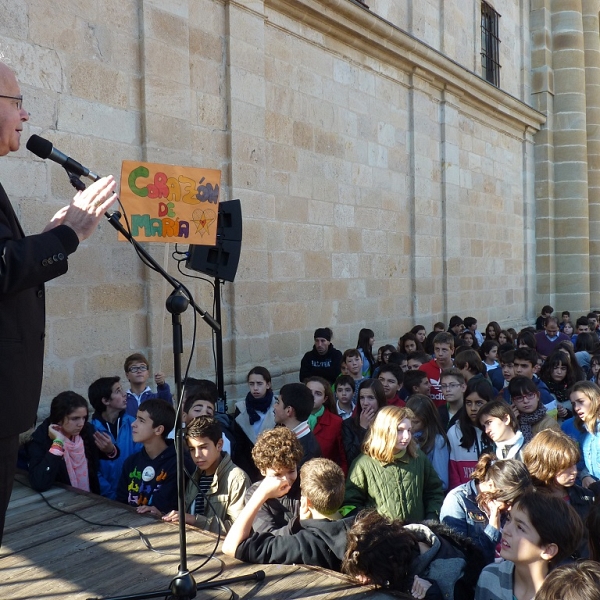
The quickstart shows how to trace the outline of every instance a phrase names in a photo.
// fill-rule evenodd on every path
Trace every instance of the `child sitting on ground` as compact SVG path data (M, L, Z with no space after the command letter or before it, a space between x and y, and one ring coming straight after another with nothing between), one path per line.
M131 455L142 450L142 445L133 441L132 430L132 425L135 419L126 413L126 407L127 397L122 387L118 376L101 378L93 382L88 389L88 398L95 411L93 415L91 423L95 430L109 436L113 444L119 448L119 456L113 461L101 461L98 474L100 486L100 493L104 496L115 500L117 487L123 467L124 461Z
M201 416L189 422L185 432L187 445L196 468L186 487L186 523L216 533L229 531L231 525L240 514L244 505L246 489L251 486L247 474L235 465L228 454L222 450L223 446L222 428L216 419L206 416ZM163 517L165 521L178 522L179 512L174 510Z
M316 458L305 463L301 470L300 522L295 523L292 535L274 535L270 533L251 533L253 522L262 505L266 502L288 492L290 488L288 480L267 475L259 485L225 539L222 549L224 553L249 563L270 564L307 564L339 571L346 546L347 535L352 519L341 519L338 511L344 496L344 476L340 467L328 459Z
M157 386L157 393L152 392L147 383L150 372L149 363L146 357L140 353L135 353L125 358L124 368L125 374L130 384L130 388L127 392L127 402L126 413L136 418L138 407L145 401L152 398L160 398L171 404L173 401L169 385L166 383L164 373L160 372L155 373L154 379Z
M121 477L117 488L116 501L138 507L137 512L150 514L161 517L165 513L177 509L177 463L174 442L166 438L175 425L175 408L160 398L153 398L142 403L137 412L137 416L132 425L133 441L143 445L143 449L129 457L124 463ZM188 454L188 464L191 462Z

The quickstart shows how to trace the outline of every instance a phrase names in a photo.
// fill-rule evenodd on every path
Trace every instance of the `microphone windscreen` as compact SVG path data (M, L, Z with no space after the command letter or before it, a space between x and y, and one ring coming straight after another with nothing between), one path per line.
M28 139L26 146L27 149L39 157L43 159L49 158L51 154L53 149L53 145L50 141L43 138L39 136L34 134Z

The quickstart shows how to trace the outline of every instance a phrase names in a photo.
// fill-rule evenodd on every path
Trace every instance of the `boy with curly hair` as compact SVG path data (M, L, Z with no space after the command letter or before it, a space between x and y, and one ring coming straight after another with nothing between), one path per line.
M224 553L246 562L262 564L304 564L323 567L339 571L346 547L346 539L353 519L342 519L337 511L343 502L345 487L344 475L341 467L329 459L315 458L304 464L301 470L300 520L296 519L290 535L276 535L272 533L252 532L253 521L264 503L290 491L290 484L287 478L269 475L261 482L227 535L222 548Z

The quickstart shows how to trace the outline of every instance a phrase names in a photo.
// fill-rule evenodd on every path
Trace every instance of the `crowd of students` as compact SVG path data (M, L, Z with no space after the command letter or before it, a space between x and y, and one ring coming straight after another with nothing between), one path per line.
M288 383L275 394L268 369L259 365L248 372L248 395L236 404L234 415L216 415L217 389L212 381L187 379L182 415L187 445L186 524L226 534L222 551L247 562L315 565L341 571L364 584L371 584L417 597L492 600L571 598L600 599L600 492L600 387L596 384L600 364L598 316L593 312L571 325L568 313L558 322L547 305L536 325L518 333L491 321L481 335L475 318L451 317L448 330L439 322L430 333L420 324L401 336L397 346L386 345L373 352L374 331L362 329L356 347L341 352L333 347L330 328L316 329L314 348L302 358L299 383ZM176 416L169 387L161 373L156 374L157 393L148 388L149 364L142 354L128 356L123 367L131 389L125 393L119 377L104 377L91 384L87 395L94 412L89 420L87 400L71 391L60 394L51 403L51 414L36 430L24 451L32 485L42 491L58 481L114 499L170 522L177 522L176 459L171 434ZM566 592L560 585L567 580L574 582Z

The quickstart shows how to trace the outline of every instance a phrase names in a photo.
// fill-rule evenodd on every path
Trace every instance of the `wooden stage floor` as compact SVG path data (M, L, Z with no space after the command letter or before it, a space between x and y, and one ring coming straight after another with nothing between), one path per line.
M179 563L179 536L177 527L137 513L132 509L96 496L68 488L56 487L44 493L49 503L61 511L50 508L38 493L29 488L26 477L18 474L8 511L3 543L0 549L0 600L65 599L73 600L133 594L149 591L167 590ZM392 597L367 587L356 586L343 576L323 569L303 566L249 565L224 556L219 549L214 556L219 560L211 560L194 574L197 585L218 574L214 582L263 570L266 574L264 581L235 583L230 587L239 598L274 599L309 598L313 600L340 598L355 600L366 598L381 600ZM187 529L188 566L192 571L213 552L217 537L195 529ZM229 591L200 589L195 597L224 600L231 597ZM154 548L164 554L158 554L147 549L136 532L116 525L127 525L139 528L147 537ZM61 512L74 513L97 524L89 524L72 515Z

